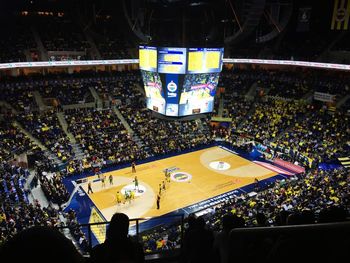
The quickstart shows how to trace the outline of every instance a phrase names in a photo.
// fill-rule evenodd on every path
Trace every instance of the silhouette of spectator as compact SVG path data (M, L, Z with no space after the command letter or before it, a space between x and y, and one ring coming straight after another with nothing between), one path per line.
M296 211L297 212L291 213L292 214L288 215L287 220L287 225L298 225L302 224L302 218L300 213Z
M237 216L230 213L231 214L227 214L222 217L222 232L218 233L214 240L213 249L214 254L215 262L226 263L230 262L229 261L229 234L232 229L236 227L237 227L238 222L237 220Z
M235 227L240 228L244 228L246 224L245 220L242 216L238 216L237 219L237 226Z
M49 227L37 226L25 230L16 234L13 238L8 240L0 249L0 257L2 261L24 262L61 262L59 263L66 262L77 263L84 262L82 255L78 252L72 242L56 229Z
M254 189L255 191L259 191L260 189L259 181L256 177L254 180Z
M266 217L264 213L260 212L258 214L257 212L256 218L257 222L257 226L262 227L267 226Z
M206 228L206 224L203 217L196 218L194 229L187 232L184 242L185 255L184 262L199 263L212 262L212 249L214 237L212 231Z
M185 219L187 222L187 229L185 229L183 239L183 248L181 252L182 252L181 259L182 262L186 262L187 254L188 254L187 247L188 247L187 243L189 240L189 236L190 236L192 231L195 229L196 225L196 220L197 218L195 214L189 214L189 216Z
M328 208L326 208L320 211L318 223L322 223L339 222L347 220L346 219L346 212L344 208L339 206L332 206Z
M287 217L288 217L290 213L287 211L283 210L281 211L280 211L278 215L276 217L276 225L280 225L280 226L288 224L287 223Z
M128 235L129 224L129 220L128 216L122 213L115 213L112 217L109 227L106 234L106 239L104 243L96 246L92 249L91 256L91 262L97 262L110 263L108 262L119 263L126 262L131 263L135 263L144 262L144 255L142 247L139 243L132 240Z
M304 224L314 224L315 222L315 217L314 212L310 210L304 209L301 213L301 223Z

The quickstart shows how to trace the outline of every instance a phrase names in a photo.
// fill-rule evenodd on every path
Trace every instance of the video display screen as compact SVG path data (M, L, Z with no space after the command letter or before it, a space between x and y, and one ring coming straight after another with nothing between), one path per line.
M205 73L201 74L189 74L185 75L182 91L180 96L179 107L179 116L183 116L204 113L212 112L214 105L214 99L219 79L219 73Z
M140 69L155 72L157 72L157 49L156 47L146 46L140 46L139 49L139 63Z
M208 73L221 72L222 68L223 60L223 48L188 48L188 64L187 73L189 74L204 73Z
M187 73L186 72L186 48L181 48L163 47L159 47L158 50L158 72L161 73L183 74Z
M146 102L147 108L162 114L165 114L166 101L165 101L163 88L162 84L161 79L158 73L141 70L144 86L146 97Z

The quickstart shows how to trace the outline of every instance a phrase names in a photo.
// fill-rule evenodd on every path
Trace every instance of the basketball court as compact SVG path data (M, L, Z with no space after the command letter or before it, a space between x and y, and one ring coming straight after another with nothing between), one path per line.
M130 218L149 217L160 216L184 207L189 206L210 198L253 183L255 178L262 180L277 175L277 173L264 167L254 163L220 147L212 147L206 149L163 159L139 165L136 166L136 173L132 173L131 167L106 173L105 187L102 187L101 181L96 181L92 183L92 188L94 193L88 195L103 215L109 221L114 212L122 212L127 214ZM156 205L156 198L159 191L159 184L166 180L164 170L167 168L172 168L171 178L170 183L166 183L166 190L162 190L159 211ZM125 192L131 190L135 191L135 199L117 205L117 192ZM135 189L134 180L135 174L138 178L139 190ZM110 185L108 178L111 174L113 177L113 185ZM87 191L87 182L81 185L86 193ZM89 181L96 180L97 176L90 176Z

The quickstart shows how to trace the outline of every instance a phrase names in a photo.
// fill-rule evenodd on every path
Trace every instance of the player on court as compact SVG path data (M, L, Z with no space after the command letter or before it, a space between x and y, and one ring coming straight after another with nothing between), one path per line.
M162 186L163 185L159 184L159 194L158 192L159 196L161 196L162 192Z
M131 190L130 195L130 199L133 200L135 199L135 191Z
M133 181L134 183L134 190L140 191L139 190L139 185L137 176L136 175Z
M132 173L136 173L136 163L133 161L131 165L132 167Z
M169 173L168 169L166 169L165 174L165 176L166 182L170 183L170 171Z
M93 193L91 182L90 180L88 183L88 194L90 194L90 192Z
M111 173L109 176L109 184L112 185L113 185L113 177Z
M118 205L120 205L122 201L122 196L119 191L118 191L116 195L117 206Z
M105 175L103 174L101 174L101 178L102 188L105 188Z
M124 195L124 200L123 204L127 203L125 202L129 200L130 203L129 196L129 194L127 190L125 190Z

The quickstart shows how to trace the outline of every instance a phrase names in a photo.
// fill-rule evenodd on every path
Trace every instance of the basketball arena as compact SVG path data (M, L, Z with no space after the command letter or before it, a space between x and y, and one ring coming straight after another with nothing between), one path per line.
M24 1L0 0L0 262L155 263L295 262L302 260L312 262L340 262L349 257L350 231L350 42L349 32L350 0L117 0L28 0Z

